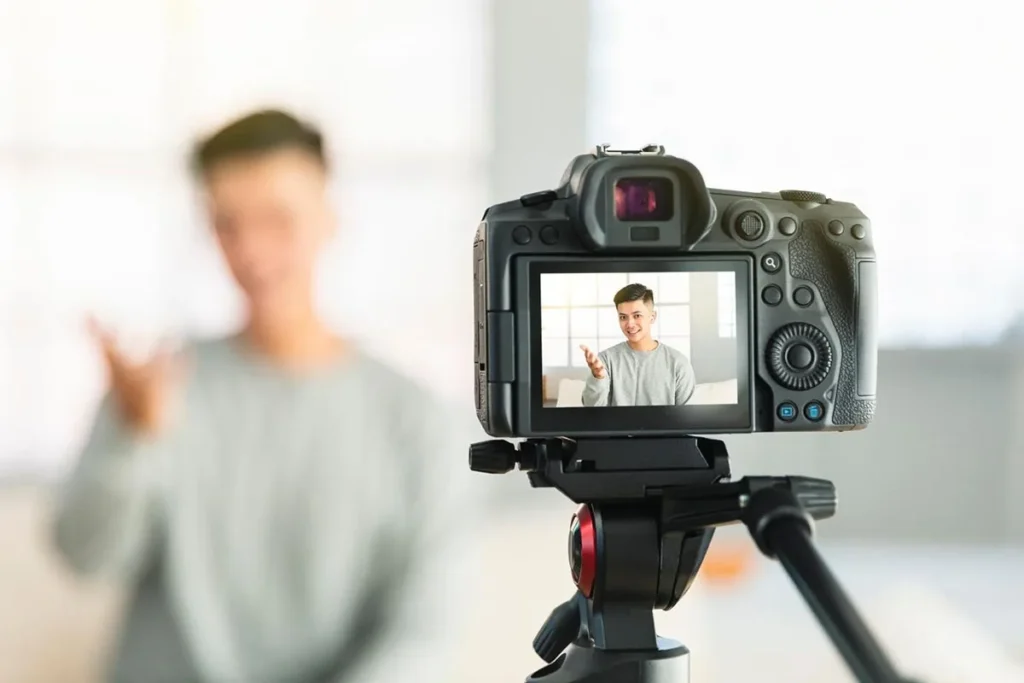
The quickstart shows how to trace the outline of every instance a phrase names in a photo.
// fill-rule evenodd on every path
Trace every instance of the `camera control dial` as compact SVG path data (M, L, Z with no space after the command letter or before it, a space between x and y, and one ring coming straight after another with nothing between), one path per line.
M825 194L812 191L800 190L791 190L781 190L779 193L782 199L787 201L802 202L810 202L820 204L824 204L830 202Z
M777 330L768 343L766 360L772 377L784 388L795 391L806 391L819 385L827 376L833 365L833 350L826 335L818 328L806 323L794 323Z

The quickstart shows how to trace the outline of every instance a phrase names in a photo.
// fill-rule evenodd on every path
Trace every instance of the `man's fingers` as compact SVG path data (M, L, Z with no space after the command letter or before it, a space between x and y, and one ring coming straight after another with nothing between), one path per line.
M165 347L159 349L143 366L145 375L152 381L166 381L176 379L183 369L183 358L180 352L170 347Z
M102 338L104 331L96 318L92 315L88 315L85 320L85 328L89 335L98 341Z
M592 372L599 374L604 372L604 365L599 355L595 353L585 345L580 345L581 350L583 350L585 354L585 359Z
M162 339L157 343L150 356L147 365L157 368L168 369L178 362L180 350L179 346L172 339Z
M178 382L186 375L190 368L191 360L190 356L180 350L175 350L165 354L163 370L165 373L165 377L173 382Z
M120 371L124 369L125 363L117 344L116 339L112 333L101 325L95 317L89 316L86 321L86 328L88 333L95 341L99 347L106 363L112 372Z
M165 372L171 368L174 361L174 355L171 351L164 349L160 349L151 356L142 365L146 372L150 374L155 374Z
M104 350L115 347L113 335L103 327L95 317L89 316L86 320L85 324L87 332L98 345Z

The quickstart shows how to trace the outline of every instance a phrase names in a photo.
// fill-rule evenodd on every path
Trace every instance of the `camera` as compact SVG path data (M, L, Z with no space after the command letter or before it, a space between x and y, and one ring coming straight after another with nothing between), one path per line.
M708 189L698 167L654 144L639 150L616 150L604 145L572 159L556 189L533 193L488 207L476 232L474 246L476 412L481 425L490 436L591 438L789 431L846 431L865 427L874 415L877 371L877 275L870 221L855 205L809 191L750 192Z

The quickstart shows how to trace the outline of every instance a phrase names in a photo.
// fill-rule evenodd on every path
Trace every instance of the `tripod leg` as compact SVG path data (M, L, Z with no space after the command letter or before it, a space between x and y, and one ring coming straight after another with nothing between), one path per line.
M801 507L795 495L787 489L775 487L763 489L752 495L743 520L762 553L778 559L860 683L898 683L903 680L897 673L893 664L870 632L848 597L813 544L811 519Z

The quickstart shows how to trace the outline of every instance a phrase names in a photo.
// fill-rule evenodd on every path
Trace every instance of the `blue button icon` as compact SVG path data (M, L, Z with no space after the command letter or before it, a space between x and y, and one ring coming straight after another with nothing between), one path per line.
M821 420L824 414L824 408L821 403L814 401L807 404L804 409L805 417L809 420L815 422Z
M780 419L788 422L794 420L797 415L797 407L793 404L789 402L786 402L779 405L777 410L777 414Z

